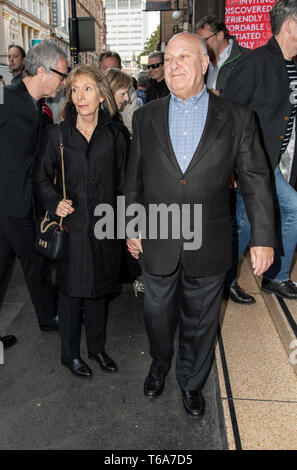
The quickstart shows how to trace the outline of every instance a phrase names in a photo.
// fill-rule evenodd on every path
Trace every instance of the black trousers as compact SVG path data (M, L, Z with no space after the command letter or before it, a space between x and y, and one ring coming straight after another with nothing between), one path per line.
M156 276L143 271L144 289L144 319L150 345L150 353L153 359L150 374L157 379L163 379L169 370L174 352L174 338L176 322L176 316L179 323L179 346L176 365L176 376L181 390L189 391L202 389L208 377L213 363L216 337L218 326L224 282L226 273L214 276L195 278L187 276L181 263L175 272L167 276Z
M59 298L59 329L62 346L62 354L70 359L80 358L81 319L81 306L84 301L84 310L85 316L84 320L88 352L92 354L101 353L104 351L106 336L107 299L105 297L93 299L71 297L60 293Z
M50 319L56 316L57 312L57 292L49 278L49 273L48 262L34 249L35 233L34 219L30 216L23 218L19 218L0 216L0 292L1 300L3 300L8 285L16 254L20 259L23 273L36 313L39 324L45 323Z

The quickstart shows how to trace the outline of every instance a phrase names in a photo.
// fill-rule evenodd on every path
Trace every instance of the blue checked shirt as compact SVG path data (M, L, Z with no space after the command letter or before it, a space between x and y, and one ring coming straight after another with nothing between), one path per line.
M171 94L169 109L169 130L173 148L176 158L183 173L185 172L193 157L202 135L205 125L208 110L209 96L205 85L203 89L198 95L187 99L185 103L179 98L172 93Z

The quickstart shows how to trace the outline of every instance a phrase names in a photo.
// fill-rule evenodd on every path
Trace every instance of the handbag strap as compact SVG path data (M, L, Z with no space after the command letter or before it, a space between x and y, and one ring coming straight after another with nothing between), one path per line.
M59 126L58 124L59 141L60 151L61 161L62 179L63 195L63 199L67 200L66 199L66 192L65 177L64 158L64 147L62 133L60 124ZM63 221L63 217L61 215L60 219L59 226L61 226Z

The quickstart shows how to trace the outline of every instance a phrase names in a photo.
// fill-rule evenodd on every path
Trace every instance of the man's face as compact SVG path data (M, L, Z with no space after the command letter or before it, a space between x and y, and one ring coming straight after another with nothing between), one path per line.
M159 82L160 81L164 78L164 64L163 66L162 61L161 57L156 56L149 59L148 60L148 75L150 78L155 80ZM155 64L159 66L157 68L153 68L149 66L153 65Z
M164 74L167 85L170 91L174 93L176 96L185 100L190 97L194 96L202 91L204 84L204 76L208 67L209 59L207 55L201 55L200 45L197 39L189 34L185 33L180 33L169 42L165 52Z
M291 18L289 19L290 23L289 28L290 34L290 38L292 46L292 54L293 56L297 55L297 18Z
M224 39L224 37L223 33L214 33L211 29L211 27L207 24L202 28L198 30L197 29L197 34L202 38L204 39L206 44L209 56L211 61L214 61L215 58L217 61L221 51L221 37L222 35Z
M118 59L115 57L105 57L100 63L99 67L100 71L104 73L107 70L111 68L115 68L120 69L120 65Z
M16 74L21 73L24 67L24 58L23 58L21 53L18 48L14 47L11 47L8 52L8 59L10 71L16 73Z
M67 68L67 63L66 59L60 59L57 63L56 67L53 70L47 71L44 70L40 72L41 85L43 89L42 92L42 96L45 98L54 98L62 88L65 85L66 79L65 75L63 78L63 75L67 74L68 66Z

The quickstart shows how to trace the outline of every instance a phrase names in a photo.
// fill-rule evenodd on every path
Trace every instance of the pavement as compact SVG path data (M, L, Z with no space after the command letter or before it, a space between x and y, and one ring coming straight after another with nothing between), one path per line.
M121 294L110 302L106 350L117 363L119 370L118 374L109 374L102 371L97 364L87 358L84 328L81 343L81 355L91 367L94 375L91 379L82 379L74 376L60 364L60 343L58 334L54 332L40 332L36 318L19 265L17 262L0 314L0 334L14 334L18 339L18 343L5 351L4 364L0 366L0 450L56 450L60 449L73 450L84 449L105 450L224 450L228 448L216 363L215 362L204 390L206 409L204 417L196 419L186 414L182 403L181 394L175 378L174 364L166 379L163 395L154 401L149 401L143 394L143 383L151 362L143 320L143 295L134 296L131 284L125 284Z

